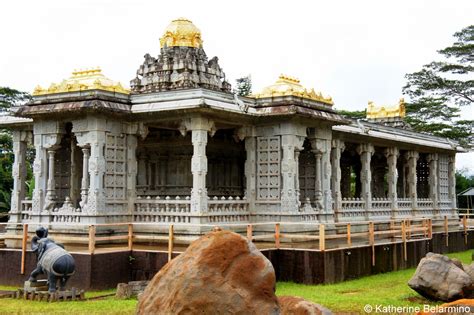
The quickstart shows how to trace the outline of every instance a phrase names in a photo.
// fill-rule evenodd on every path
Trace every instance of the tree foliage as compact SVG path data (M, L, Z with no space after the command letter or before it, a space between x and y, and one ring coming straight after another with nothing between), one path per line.
M358 111L336 110L338 111L336 112L344 116L348 118L361 119L365 119L366 117L366 109Z
M421 70L406 75L407 83L403 88L403 93L410 97L410 102L406 104L406 120L416 131L427 132L440 136L456 140L467 146L473 145L473 138L474 120L459 120L460 114L460 107L474 105L474 24L454 34L456 40L452 45L437 52L443 57L443 61L435 61L423 66Z
M12 167L14 160L12 134L7 130L0 129L0 212L7 212L10 210L11 192L13 188ZM30 94L6 87L0 87L0 112L7 112L12 106L16 106L29 100L30 98ZM27 187L32 186L32 172L31 165L34 154L33 155L31 148L27 154Z
M0 85L0 112L2 111L6 111L13 106L17 106L18 105L26 102L30 100L31 98L30 94L6 87L1 87Z
M457 195L471 187L474 187L474 175L470 174L469 174L467 169L463 169L456 171L456 195ZM467 198L462 196L458 196L458 207L461 208L466 208L468 207Z
M236 79L236 88L233 92L240 96L247 96L251 94L252 92L252 85L251 76L250 75Z

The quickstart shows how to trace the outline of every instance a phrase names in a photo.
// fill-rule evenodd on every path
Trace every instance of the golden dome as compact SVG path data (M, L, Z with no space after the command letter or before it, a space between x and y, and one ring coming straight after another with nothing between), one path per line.
M263 98L283 96L295 96L309 99L324 103L330 105L334 105L331 97L325 98L320 92L316 93L314 89L308 90L301 85L299 80L295 78L283 75L280 75L278 79L274 84L267 87L263 89L261 93L252 96L259 98Z
M162 38L160 38L160 47L168 46L167 47L181 46L198 48L202 48L202 44L201 33L199 29L189 20L184 18L179 18L174 20L168 25Z
M90 90L102 90L126 94L130 94L129 90L124 88L119 82L115 82L106 77L101 73L101 69L97 67L98 68L79 70L75 70L70 78L65 80L58 84L52 83L49 88L43 88L38 85L33 92L33 96L40 95L72 92Z

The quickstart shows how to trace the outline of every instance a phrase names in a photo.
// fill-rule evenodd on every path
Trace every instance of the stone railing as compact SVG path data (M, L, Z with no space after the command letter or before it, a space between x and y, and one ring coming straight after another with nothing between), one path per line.
M31 220L32 216L32 200L27 199L21 201L21 219L22 221L26 221Z
M412 215L413 203L411 199L409 198L398 198L397 203L398 208L397 212L397 216L400 217L411 217Z
M248 222L250 218L249 209L249 204L245 197L240 197L238 196L234 197L230 196L226 198L227 197L219 197L215 196L209 198L208 203L208 209L209 221L210 223L221 222Z
M420 209L431 209L431 211L434 207L433 200L429 198L418 198L417 201L417 207Z
M135 203L135 209L133 213L133 218L134 222L170 222L183 223L190 222L191 202L189 196L183 197L178 196L174 197L167 196L163 198L159 196L155 197L147 196L146 197L138 196Z
M241 212L243 211L248 212L249 208L249 204L245 197L241 198L239 196L235 197L220 197L214 196L216 197L209 198L208 203L209 213L222 212Z
M392 206L392 202L388 199L386 198L382 198L376 197L372 199L371 204L370 217L390 217L392 214L391 210Z
M365 206L365 202L366 201L361 198L344 198L343 197L341 207L342 205L342 211L338 213L339 219L340 220L349 220L352 218L365 218L366 213Z

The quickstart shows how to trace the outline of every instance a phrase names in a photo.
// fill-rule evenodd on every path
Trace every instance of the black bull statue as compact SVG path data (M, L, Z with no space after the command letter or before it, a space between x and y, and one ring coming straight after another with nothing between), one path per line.
M68 279L75 272L75 264L74 259L60 244L56 244L53 240L47 238L47 229L41 227L37 229L36 236L33 237L31 246L33 251L37 253L38 262L37 266L30 275L29 281L36 281L37 276L41 274L46 274L48 278L49 292L55 292L58 279L60 283L59 290L65 290L65 286Z

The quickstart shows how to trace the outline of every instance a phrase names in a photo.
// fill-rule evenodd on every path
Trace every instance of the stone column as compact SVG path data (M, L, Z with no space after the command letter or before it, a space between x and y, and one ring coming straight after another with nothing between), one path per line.
M146 156L143 152L139 154L138 159L138 168L137 181L137 185L141 188L142 188L146 187L147 183L147 173Z
M456 186L455 169L455 155L451 155L450 157L449 155L448 170L448 191L449 199L451 200L452 208L454 214L456 213L457 205L455 186Z
M408 190L408 194L412 201L412 210L416 210L417 208L417 171L416 173L417 166L417 162L419 157L419 153L415 151L408 151L406 154L406 158L408 165L408 174L407 178Z
M56 201L56 193L55 188L56 190L55 173L55 150L53 149L49 149L47 150L48 160L48 177L46 193L46 200L44 210L52 211L54 209Z
M106 212L106 199L105 194L104 179L106 168L106 162L104 154L105 140L106 136L104 131L99 131L95 130L89 132L90 149L89 168L89 182L88 201L85 208L85 212L91 215L95 215L101 212Z
M399 151L397 147L391 147L385 149L385 156L387 160L388 170L388 174L387 178L388 184L388 196L391 203L392 214L392 218L396 216L396 213L398 209L398 202L397 187L398 177L397 162L399 155Z
M82 147L83 157L83 167L82 171L81 190L81 195L80 208L83 209L87 203L88 198L89 182L89 172L88 174L89 165L90 149L86 147L84 147L83 149Z
M361 184L361 197L365 200L366 219L369 220L369 213L372 207L371 206L372 193L371 190L371 158L375 151L373 145L369 143L361 144L357 147L357 152L360 156L361 162L361 170L360 174Z
M340 164L341 156L345 148L344 142L338 139L333 139L332 142L331 167L332 165L331 178L331 186L332 196L334 203L334 210L337 219L337 214L341 211L342 207L341 181L341 169Z
M192 131L193 155L191 161L191 169L193 176L193 187L191 193L191 212L201 212L199 213L207 212L208 208L208 204L206 183L206 179L208 163L206 153L206 147L208 139L208 130L203 128L202 129L197 126Z
M256 172L257 174L256 165L256 136L246 136L245 139L245 144L246 156L245 167L246 189L246 197L249 204L251 210L255 210L256 190Z
M295 178L295 186L296 198L299 208L301 205L300 191L299 176L299 160L300 152L299 148L296 148L295 151L295 164L296 162L295 171L296 171Z
M13 140L13 144L14 162L12 166L13 188L11 196L11 205L9 222L21 222L22 200L24 200L26 195L26 161L27 139L30 132L15 130L12 132Z
M137 171L137 162L136 151L138 143L137 136L133 134L128 134L127 137L127 183L126 183L128 206L128 213L132 214L134 210L136 198Z
M439 192L438 183L438 154L436 153L431 153L433 154L429 154L427 159L429 164L429 193L430 197L433 202L433 209L435 213L436 213L439 207L439 199L438 190Z
M287 134L288 135L282 135L282 151L283 151L281 164L282 182L281 202L282 212L291 212L293 213L298 212L298 205L295 182L296 170L297 165L295 159L295 146L296 136Z

